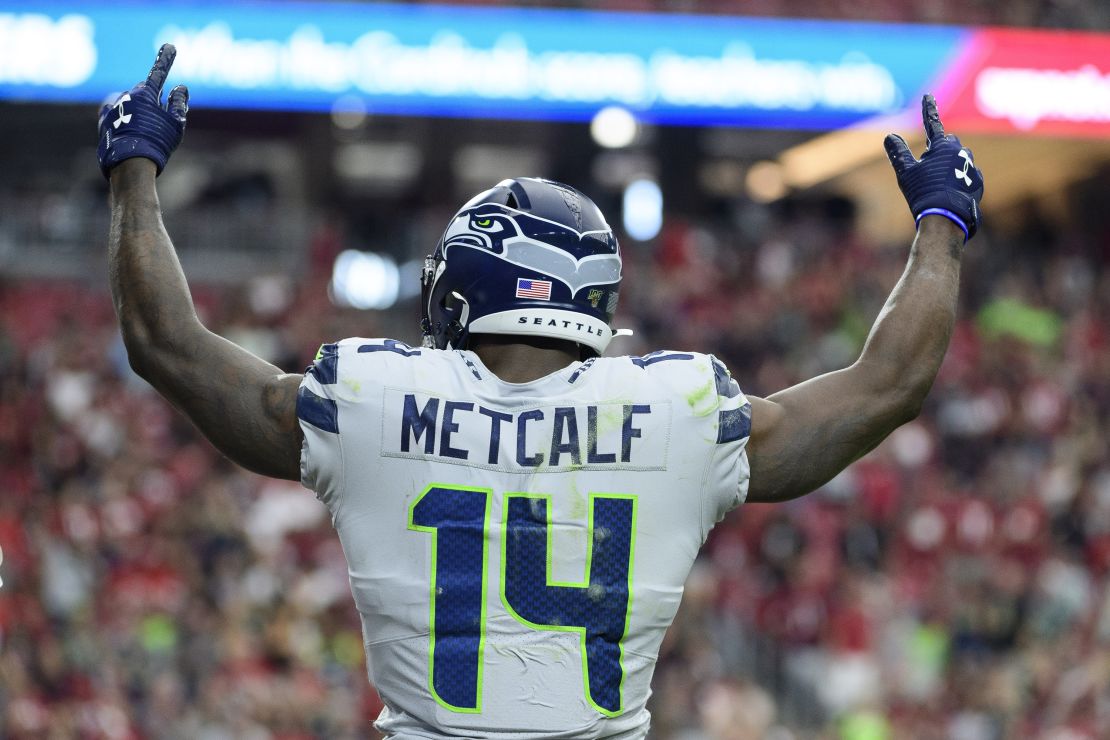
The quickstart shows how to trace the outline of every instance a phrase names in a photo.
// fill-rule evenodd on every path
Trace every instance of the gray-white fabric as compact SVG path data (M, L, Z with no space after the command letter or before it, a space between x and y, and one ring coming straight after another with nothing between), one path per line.
M348 562L352 591L362 622L370 679L387 705L375 726L392 738L644 738L650 719L646 706L659 645L677 610L687 575L711 527L746 497L749 470L746 452L751 407L716 359L698 353L658 353L642 358L616 357L577 363L529 384L509 384L495 377L473 352L414 349L389 340L353 338L342 341L306 373L300 392L310 400L300 415L303 432L302 480L330 510ZM529 627L512 616L501 597L502 511L507 492L550 495L549 581L587 581L587 524L592 493L635 496L636 513L627 628L621 644L620 710L612 716L597 709L586 695L580 634ZM488 489L492 498L488 514L484 642L479 711L457 712L437 701L430 688L431 580L433 535L410 527L410 508L431 484ZM493 417L479 411L502 414L499 444L493 445ZM413 409L428 411L432 398L436 409L414 428ZM557 443L577 442L581 450L554 454ZM452 429L444 430L444 408L453 403ZM554 441L556 408L563 427ZM629 423L627 406L639 409Z

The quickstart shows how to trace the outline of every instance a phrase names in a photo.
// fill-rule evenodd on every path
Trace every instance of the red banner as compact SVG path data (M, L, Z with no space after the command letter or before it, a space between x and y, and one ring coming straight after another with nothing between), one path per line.
M947 125L956 130L1020 133L1054 136L1110 137L1110 35L998 29L982 29L974 32L942 74L937 90Z

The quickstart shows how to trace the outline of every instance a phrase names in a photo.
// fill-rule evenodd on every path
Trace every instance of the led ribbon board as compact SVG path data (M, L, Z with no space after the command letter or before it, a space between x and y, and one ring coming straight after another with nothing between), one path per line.
M1089 133L1110 131L1110 36L857 23L529 9L322 3L116 3L96 6L73 3L6 4L0 0L0 100L99 102L108 92L126 89L140 79L159 44L169 41L180 51L169 83L189 83L194 106L329 111L340 101L377 113L479 117L585 120L605 105L623 105L646 121L821 129L864 123L912 108L921 92L930 88L959 98L962 128ZM1011 109L1036 99L1027 93L1004 98L1030 74L1086 91L1097 101L1079 107L1067 96L1055 95L1029 115Z

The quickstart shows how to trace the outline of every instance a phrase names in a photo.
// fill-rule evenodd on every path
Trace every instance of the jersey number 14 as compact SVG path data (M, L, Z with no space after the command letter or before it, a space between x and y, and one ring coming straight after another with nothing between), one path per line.
M505 495L500 530L501 551L500 598L508 613L531 629L576 632L580 634L586 700L599 712L608 716L620 715L624 673L621 661L629 621L636 518L636 496L616 494L590 494L585 583L558 582L551 578L550 495L511 493ZM432 484L410 506L408 529L431 534L429 688L437 702L451 711L473 713L481 712L483 659L485 641L488 550L493 495L490 489Z

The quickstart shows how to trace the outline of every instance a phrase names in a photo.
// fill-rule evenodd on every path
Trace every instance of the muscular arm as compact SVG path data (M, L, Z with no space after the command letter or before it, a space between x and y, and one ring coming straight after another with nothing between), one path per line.
M290 375L206 329L198 319L178 258L163 224L155 184L156 167L149 159L131 158L111 170L111 227L109 241L110 279L115 308L132 368L188 417L221 452L247 469L275 477L298 480L301 437L295 406L300 376Z
M952 221L940 216L925 216L912 246L908 265L873 326L860 358L849 368L826 374L762 399L752 398L752 430L748 450L751 473L748 500L759 502L781 501L801 496L817 488L874 447L899 426L917 416L946 352L955 318L964 235Z

